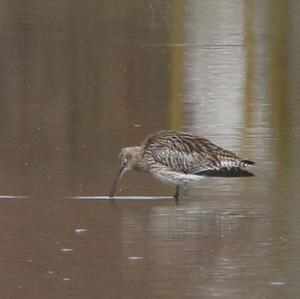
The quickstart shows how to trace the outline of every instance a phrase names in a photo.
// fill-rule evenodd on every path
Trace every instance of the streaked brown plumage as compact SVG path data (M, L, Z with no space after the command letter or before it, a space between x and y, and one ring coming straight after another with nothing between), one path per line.
M149 135L143 143L139 146L123 148L120 153L120 157L122 162L119 172L115 180L110 193L110 197L113 198L119 181L125 171L133 169L149 173L161 180L176 185L176 192L175 197L178 198L179 186L195 182L204 176L251 176L252 174L242 169L243 168L254 164L254 162L239 157L235 154L216 145L207 139L192 135L186 132L172 131L159 131L159 132Z

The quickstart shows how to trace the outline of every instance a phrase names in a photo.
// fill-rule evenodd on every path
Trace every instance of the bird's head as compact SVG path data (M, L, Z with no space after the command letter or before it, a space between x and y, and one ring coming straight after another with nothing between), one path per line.
M135 146L133 147L127 147L122 149L119 155L119 159L121 160L121 168L124 167L126 171L127 170L130 170L135 168L137 161L138 157L139 159L140 148L139 146Z
M112 186L110 193L110 198L114 198L113 197L116 191L118 183L125 172L128 170L134 169L136 167L140 153L140 148L139 146L136 146L132 147L127 147L122 149L119 155L119 159L121 160L121 165L115 180Z

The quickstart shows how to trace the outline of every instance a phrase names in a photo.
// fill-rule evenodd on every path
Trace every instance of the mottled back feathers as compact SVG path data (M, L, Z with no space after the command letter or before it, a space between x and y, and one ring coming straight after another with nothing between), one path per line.
M204 174L209 171L219 171L238 169L254 164L254 162L240 158L232 152L224 149L216 145L207 139L198 137L184 132L170 131L161 131L159 132L148 136L148 137L142 145L144 154L144 158L153 159L153 163L159 163L169 168L174 171L189 174Z

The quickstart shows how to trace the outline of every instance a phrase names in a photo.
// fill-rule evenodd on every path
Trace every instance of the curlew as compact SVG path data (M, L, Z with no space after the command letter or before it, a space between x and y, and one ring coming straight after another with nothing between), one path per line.
M117 188L118 183L123 175L128 170L137 170L152 174L156 178L164 182L174 184L176 187L175 199L179 199L179 187L187 185L196 182L205 176L226 176L230 177L249 176L253 176L253 174L243 169L256 163L240 157L234 153L218 146L207 139L184 132L163 130L149 135L143 143L139 146L126 147L121 150L119 157L121 160L121 166L110 191L110 198L113 198Z

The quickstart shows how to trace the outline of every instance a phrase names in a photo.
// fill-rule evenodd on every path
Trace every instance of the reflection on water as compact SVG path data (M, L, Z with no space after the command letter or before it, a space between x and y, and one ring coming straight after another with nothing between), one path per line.
M174 200L174 197L172 196L131 196L127 195L125 196L114 196L113 198L114 202L116 200L158 200L167 199ZM81 200L79 199L88 200L112 200L112 198L108 196L73 196L68 198L74 199Z
M142 1L42 2L31 0L23 3L1 2L0 94L1 212L1 298L66 298L200 298L299 298L299 211L299 132L300 41L298 30L300 6L297 1ZM121 147L138 144L152 131L163 128L185 129L203 136L256 162L253 178L209 178L188 192L178 205L169 197L175 191L144 174L127 173L118 190L118 200L105 200L119 164L117 156Z

